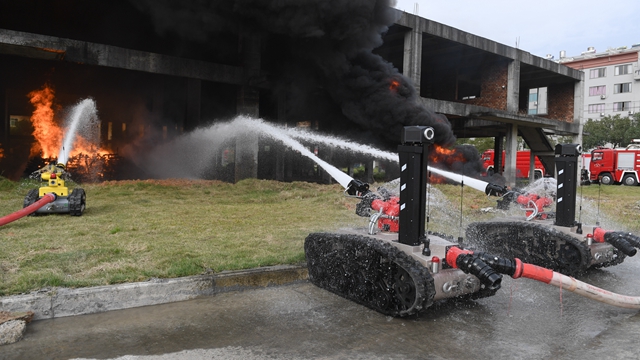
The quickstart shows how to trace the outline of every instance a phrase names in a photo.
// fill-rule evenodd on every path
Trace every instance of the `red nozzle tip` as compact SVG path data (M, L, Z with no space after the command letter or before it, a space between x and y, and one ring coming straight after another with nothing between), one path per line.
M440 262L440 258L436 256L432 257L431 261L435 263L439 263Z

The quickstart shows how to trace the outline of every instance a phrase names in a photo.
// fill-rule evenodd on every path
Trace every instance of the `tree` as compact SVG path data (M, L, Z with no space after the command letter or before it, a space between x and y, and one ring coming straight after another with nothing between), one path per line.
M618 115L610 116L608 115L599 120L589 119L585 124L583 130L583 148L590 149L600 146L604 146L610 143L614 147L620 147L628 145L633 139L640 138L640 114L635 114L629 117Z

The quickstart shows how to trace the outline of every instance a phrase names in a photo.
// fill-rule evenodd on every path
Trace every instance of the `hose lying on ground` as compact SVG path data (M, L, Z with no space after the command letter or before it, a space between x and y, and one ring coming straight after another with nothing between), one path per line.
M20 210L13 213L0 218L0 227L6 224L21 218L30 214L38 210L43 206L56 200L56 195L53 193L47 193L42 198L30 205Z
M496 272L508 275L515 279L522 277L528 278L556 286L562 289L567 290L588 298L615 306L620 307L634 309L640 309L640 296L629 296L613 293L551 270L532 264L524 263L518 258L510 259L506 259L480 252L476 253L456 247L451 247L446 254L446 260L449 265L454 268L459 268L463 271L467 272L464 266L459 267L463 262L458 262L458 258L474 256L489 266Z

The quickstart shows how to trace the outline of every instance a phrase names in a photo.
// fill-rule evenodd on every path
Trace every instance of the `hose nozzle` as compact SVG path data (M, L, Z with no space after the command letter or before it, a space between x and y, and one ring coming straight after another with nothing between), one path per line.
M352 196L361 197L365 195L365 194L369 192L369 184L360 181L355 179L353 179L348 185L345 191L348 195Z
M488 183L485 189L485 194L489 196L497 196L495 197L501 196L508 192L508 188L507 186L503 186L491 183Z

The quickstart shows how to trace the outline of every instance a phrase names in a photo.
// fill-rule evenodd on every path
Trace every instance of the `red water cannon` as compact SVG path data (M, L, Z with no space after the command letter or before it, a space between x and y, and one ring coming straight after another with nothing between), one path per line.
M625 254L631 257L635 255L638 250L635 248L640 248L640 238L632 233L619 231L611 231L605 230L599 227L595 227L593 230L593 241L601 243L606 242L612 245Z
M523 206L528 220L535 218L544 220L548 218L548 213L544 212L544 208L548 208L554 203L553 199L535 194L523 194L516 197L516 202Z

